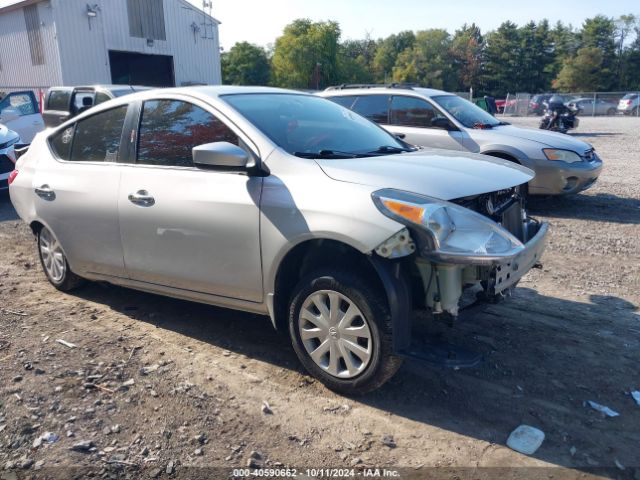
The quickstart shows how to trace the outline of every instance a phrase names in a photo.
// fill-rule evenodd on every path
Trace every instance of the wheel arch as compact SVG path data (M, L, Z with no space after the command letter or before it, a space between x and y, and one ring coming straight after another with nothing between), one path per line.
M286 331L287 325L287 309L293 290L300 279L317 268L323 267L338 266L356 269L374 280L379 286L383 287L382 280L370 260L371 255L363 252L346 242L328 238L314 238L304 240L291 247L283 256L274 275L268 301L271 319L276 329Z

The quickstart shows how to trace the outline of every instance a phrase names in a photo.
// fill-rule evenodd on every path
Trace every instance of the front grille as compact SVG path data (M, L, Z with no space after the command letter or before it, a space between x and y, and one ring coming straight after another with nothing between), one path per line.
M525 220L524 215L523 200L518 186L512 188L480 195L453 200L452 202L481 214L500 224L522 242L526 241L525 237L524 224Z
M10 172L14 170L15 166L11 159L6 155L2 154L0 154L0 174L2 174Z

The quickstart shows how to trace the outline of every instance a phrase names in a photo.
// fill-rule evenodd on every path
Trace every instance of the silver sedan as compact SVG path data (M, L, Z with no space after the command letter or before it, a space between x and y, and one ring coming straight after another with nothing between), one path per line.
M330 388L347 393L362 393L377 388L395 373L404 357L434 360L433 351L421 352L411 341L411 314L415 309L452 320L458 313L463 292L473 288L491 302L501 298L541 259L548 227L530 218L524 211L521 186L532 179L532 171L508 161L464 153L416 151L365 118L318 96L276 89L229 87L193 87L138 93L101 104L51 130L38 133L28 152L17 161L17 172L11 177L10 196L18 214L34 231L44 272L53 286L66 292L80 286L86 280L99 280L151 292L268 315L275 326L289 332L294 350L307 370ZM447 353L440 361L449 366L471 366L479 359L475 355L458 356L454 362Z

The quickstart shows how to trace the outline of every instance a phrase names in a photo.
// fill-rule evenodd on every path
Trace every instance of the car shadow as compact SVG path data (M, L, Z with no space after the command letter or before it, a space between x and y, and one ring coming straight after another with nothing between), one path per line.
M569 135L573 137L604 137L617 136L621 135L619 133L611 132L569 132Z
M545 197L533 196L528 199L527 206L530 215L540 215L553 218L569 218L627 224L640 224L640 199L627 198L607 193L600 193L596 194L580 194L567 197L550 196Z
M510 299L502 304L486 306L452 328L433 322L423 331L452 343L474 349L484 355L484 362L474 369L452 370L407 361L395 377L379 390L352 401L414 421L503 446L509 433L520 424L532 425L544 431L547 439L533 457L556 465L590 471L597 467L606 467L600 474L616 476L615 460L626 466L637 464L637 445L640 440L640 420L635 403L625 391L638 388L637 367L640 362L640 317L634 313L639 308L628 301L614 297L591 296L592 304L539 295L534 289L518 288ZM283 368L303 373L287 337L273 330L267 317L214 307L96 283L77 292L81 298L104 305L133 319ZM620 418L606 418L585 404L589 400L605 405L620 413ZM492 455L490 447L482 455Z

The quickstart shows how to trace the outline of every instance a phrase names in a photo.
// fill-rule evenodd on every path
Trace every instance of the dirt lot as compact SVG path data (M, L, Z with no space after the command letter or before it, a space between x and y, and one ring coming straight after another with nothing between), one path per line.
M576 135L594 145L607 164L600 180L589 192L570 199L537 199L531 206L532 213L551 222L552 232L543 268L527 275L509 302L490 307L446 333L452 340L475 346L487 359L480 367L469 370L445 370L406 363L397 376L381 390L363 398L349 399L328 391L302 372L286 338L274 333L267 318L145 294L108 285L91 284L69 296L51 288L41 272L32 235L17 218L5 194L0 202L0 478L11 478L17 471L71 478L70 466L83 467L74 474L110 477L119 473L152 477L193 476L206 471L209 479L229 475L231 467L247 467L252 452L259 452L266 466L313 467L398 468L403 478L452 473L430 467L453 467L461 478L468 467L493 467L474 471L473 477L507 475L499 466L527 478L535 474L526 468L553 467L553 471L534 470L537 477L576 478L596 472L606 476L640 479L640 409L628 392L640 389L640 151L640 120L623 118L584 119ZM508 434L521 423L541 428L547 438L532 458L517 453L505 446ZM587 406L589 400L608 406L621 415L609 419ZM521 119L513 123L534 126L537 119ZM214 470L188 468L193 466L219 468ZM76 346L59 344L58 338Z

